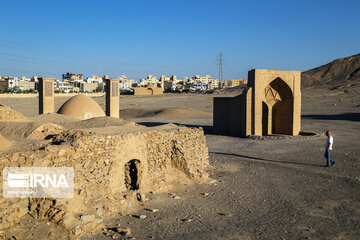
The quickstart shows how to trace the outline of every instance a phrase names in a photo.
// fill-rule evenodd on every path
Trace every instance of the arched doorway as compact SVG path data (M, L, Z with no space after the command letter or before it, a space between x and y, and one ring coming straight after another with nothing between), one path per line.
M267 104L264 102L262 102L262 135L268 135L268 118L269 120L268 112L269 110Z
M151 96L152 94L153 96L153 89L152 88L148 88L147 90Z
M124 179L127 190L138 190L140 186L141 174L141 162L138 160L134 159L126 163L124 167L124 173L125 179Z
M266 133L277 134L283 134L292 135L293 131L293 95L291 90L289 86L280 78L275 78L265 89L265 101L267 105L269 110L267 120L272 129Z

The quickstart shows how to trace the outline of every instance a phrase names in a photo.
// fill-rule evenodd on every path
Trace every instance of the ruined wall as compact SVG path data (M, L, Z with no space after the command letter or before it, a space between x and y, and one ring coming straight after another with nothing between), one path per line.
M247 121L248 115L246 106L247 102L247 95L248 89L245 89L242 94L235 97L220 97L214 98L213 118L214 132L218 134L245 137L247 134L246 129L247 125Z
M43 218L60 225L71 231L75 234L81 231L89 231L102 225L102 217L112 215L131 206L136 198L150 191L162 191L167 190L174 176L178 176L180 181L182 176L188 179L207 179L206 170L208 166L208 151L206 146L205 137L202 129L193 129L181 127L173 129L141 131L107 136L88 133L77 130L66 131L53 138L51 143L46 144L43 148L34 151L7 153L0 154L0 167L28 167L32 166L43 167L58 167L63 166L74 167L75 177L75 186L74 199L3 199L2 194L2 182L0 186L1 190L0 207L0 229L4 229L16 223L20 217L28 213L38 218ZM138 189L135 191L129 191L127 185L128 176L126 170L133 159L140 163ZM0 178L3 179L1 171Z

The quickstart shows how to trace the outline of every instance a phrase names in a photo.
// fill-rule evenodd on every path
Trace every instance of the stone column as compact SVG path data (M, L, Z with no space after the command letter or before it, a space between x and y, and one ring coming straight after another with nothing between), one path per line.
M38 81L39 87L38 92L39 90L39 114L54 113L54 84L55 78L39 78Z
M274 104L269 104L268 107L268 131L267 135L271 135L272 133L272 120L273 122L272 116L273 114L272 113Z
M120 95L119 88L119 79L105 79L106 83L106 115L111 117L118 118L119 118L119 99Z

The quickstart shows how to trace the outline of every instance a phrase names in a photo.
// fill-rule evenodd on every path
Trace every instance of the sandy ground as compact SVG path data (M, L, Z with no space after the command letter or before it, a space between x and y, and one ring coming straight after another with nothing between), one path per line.
M149 126L172 122L192 126L203 126L205 131L210 155L210 164L215 167L211 177L215 180L208 184L195 184L175 189L170 193L156 194L146 193L149 201L142 204L133 215L124 215L120 212L118 218L105 219L105 226L111 229L118 226L131 228L132 232L131 236L123 236L115 232L107 235L104 230L85 235L83 239L111 239L115 238L158 239L360 239L360 153L358 137L360 133L360 88L353 88L329 90L323 89L304 89L302 93L302 131L317 133L313 136L283 137L270 137L251 139L236 138L211 134L212 118L212 103L214 95L170 94L143 97L131 96L121 96L121 108L127 119ZM21 220L21 224L13 229L14 235L25 230L33 234L33 238L46 237L67 238L66 234L57 227L25 218ZM1 102L28 116L37 116L37 99L1 99ZM326 168L323 154L326 130L332 130L334 139L333 159L337 162L332 168ZM56 98L56 110L68 99ZM104 97L96 97L95 100L104 108ZM145 219L136 218L141 214L147 215ZM145 209L160 209L157 213ZM191 111L188 117L183 116Z

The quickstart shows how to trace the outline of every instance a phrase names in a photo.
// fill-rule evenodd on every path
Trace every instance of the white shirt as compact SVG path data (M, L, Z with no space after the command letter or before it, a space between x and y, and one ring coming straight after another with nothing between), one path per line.
M326 143L325 150L327 150L330 143L329 151L330 150L332 150L333 144L333 137L331 136L330 135L327 139Z

